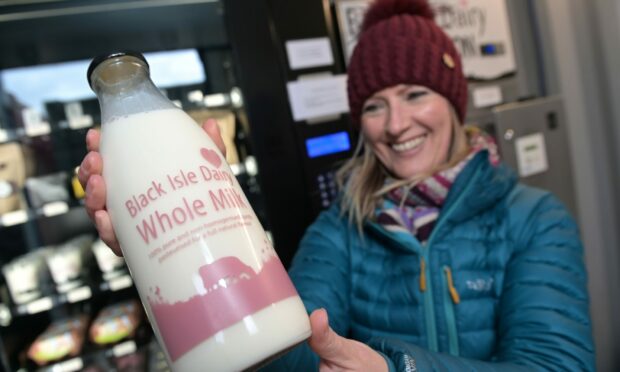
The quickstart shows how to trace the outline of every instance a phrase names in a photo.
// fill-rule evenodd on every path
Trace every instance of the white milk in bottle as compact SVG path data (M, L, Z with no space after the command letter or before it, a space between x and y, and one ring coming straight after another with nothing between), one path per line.
M160 93L149 78L148 65L142 54L123 52L95 58L89 67L88 79L99 100L102 114L101 154L103 158L103 174L107 190L107 209L127 263L160 344L164 347L173 371L233 371L248 368L307 339L311 332L306 310L251 207L223 156L205 132L188 116Z

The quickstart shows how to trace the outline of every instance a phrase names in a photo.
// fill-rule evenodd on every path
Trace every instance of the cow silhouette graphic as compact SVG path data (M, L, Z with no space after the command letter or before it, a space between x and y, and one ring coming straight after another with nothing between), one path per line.
M232 285L236 284L241 280L251 280L256 278L256 274L252 268L239 260L238 258L229 256L217 260L210 264L202 266L199 270L199 274L202 280L204 287L208 292Z

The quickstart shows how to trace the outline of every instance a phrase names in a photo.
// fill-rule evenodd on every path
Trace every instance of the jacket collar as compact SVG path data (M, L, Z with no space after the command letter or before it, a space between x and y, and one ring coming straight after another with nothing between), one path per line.
M488 150L482 150L474 156L457 177L448 194L435 228L440 228L448 224L453 224L463 222L499 202L513 188L517 181L516 173L502 163L497 166L491 165L488 159ZM367 222L366 227L369 232L383 240L388 239L404 250L420 253L422 247L419 243L411 245L412 241L418 242L412 235L404 232L397 233L391 232L374 222Z
M446 218L451 222L462 222L497 203L513 188L517 181L516 173L502 163L497 166L492 166L488 160L488 150L483 150L474 156L474 157L458 176L449 193L439 218Z

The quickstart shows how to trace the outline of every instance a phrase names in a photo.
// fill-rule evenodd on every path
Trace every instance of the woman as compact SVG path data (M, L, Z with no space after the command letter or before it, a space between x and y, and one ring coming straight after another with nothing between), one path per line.
M348 90L352 118L362 132L356 154L341 170L338 177L344 194L340 202L321 214L304 236L289 273L311 316L312 338L271 365L269 369L298 370L338 370L381 371L394 370L594 370L594 360L582 250L576 225L563 206L549 193L518 184L514 173L499 163L493 143L480 131L463 129L468 90L457 51L449 38L434 24L432 12L426 1L404 0L378 0L370 6L348 72ZM89 132L86 140L91 151L82 164L80 178L87 186L86 206L103 240L120 253L104 204L105 194L96 132ZM223 147L215 122L207 122L204 129Z

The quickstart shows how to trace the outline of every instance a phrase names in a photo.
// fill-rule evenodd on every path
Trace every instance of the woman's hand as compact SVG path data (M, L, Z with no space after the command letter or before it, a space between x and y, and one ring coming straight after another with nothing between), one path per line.
M86 144L88 152L79 167L78 178L86 192L85 201L86 210L89 216L94 223L101 238L112 250L118 256L122 255L121 249L111 223L110 217L106 209L106 187L102 176L103 164L102 158L99 152L100 134L98 130L91 129L87 132L86 139ZM225 156L226 150L216 120L210 118L201 126L210 137Z
M322 358L318 369L322 372L335 371L388 371L388 367L384 358L374 350L362 343L342 337L337 334L329 327L327 313L324 309L314 310L310 316L312 334L309 341L310 347Z

